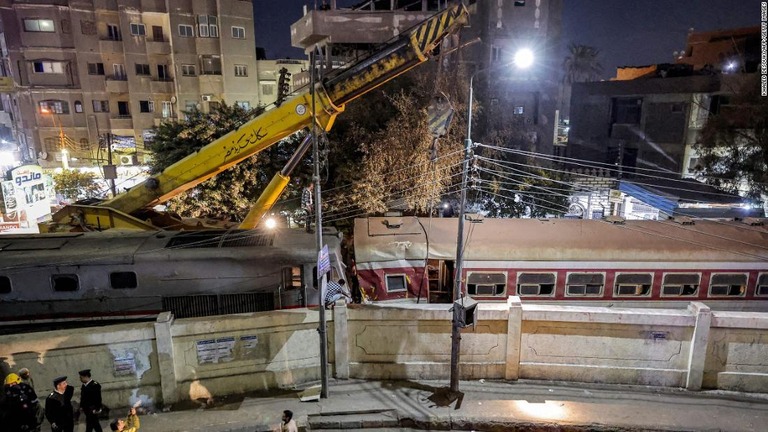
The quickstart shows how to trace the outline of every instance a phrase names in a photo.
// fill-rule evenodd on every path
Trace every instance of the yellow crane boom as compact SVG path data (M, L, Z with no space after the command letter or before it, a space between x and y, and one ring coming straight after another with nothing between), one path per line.
M159 228L138 215L142 210L161 203L191 188L255 154L260 152L293 133L312 124L312 91L308 90L289 99L279 106L267 111L177 162L123 194L94 205L69 205L55 214L52 223L40 230L51 231L61 226L100 230L110 228L155 229ZM344 104L372 90L425 61L444 38L465 23L468 12L463 5L456 5L437 14L418 25L408 34L381 49L371 56L315 86L315 109L318 126L327 131L332 127L335 117L344 110ZM287 183L287 177L278 174L262 195L242 226L254 226L277 199Z

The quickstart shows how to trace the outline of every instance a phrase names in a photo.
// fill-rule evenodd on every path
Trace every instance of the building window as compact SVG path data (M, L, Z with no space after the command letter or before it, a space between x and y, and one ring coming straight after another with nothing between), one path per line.
M93 112L97 113L100 112L109 112L109 104L108 100L93 100L92 102Z
M62 20L61 21L61 31L63 34L67 34L71 33L71 24L69 20L65 19L64 19Z
M517 287L518 295L533 296L553 296L555 289L556 275L552 273L520 273L518 277Z
M710 296L744 296L746 292L747 282L747 274L723 273L718 274L714 274L711 276L710 287Z
M52 137L48 137L50 138L45 138L43 143L45 151L51 153L59 151L59 139L58 137L54 138Z
M190 112L198 110L197 106L197 102L193 100L186 100L185 103L185 112Z
M140 111L140 112L145 113L150 113L154 111L154 103L155 102L151 101L141 100L143 101L139 101Z
M87 64L88 74L91 75L105 75L105 72L103 63L89 63Z
M235 26L231 27L232 34L232 38L237 39L245 39L245 28L241 27L240 27Z
M282 271L282 285L286 290L297 289L301 289L303 285L302 280L301 267L284 267Z
M201 75L221 75L221 60L220 56L204 55L200 57L201 65Z
M97 33L97 29L96 25L94 21L86 20L82 20L80 21L81 27L81 33L84 35L96 35Z
M639 124L641 117L642 99L638 98L613 98L612 117L613 123L622 124Z
M113 64L114 79L117 80L127 80L127 75L125 70L125 66L122 64Z
M163 64L158 64L157 67L158 80L162 81L166 81L171 80L171 75L170 77L168 66Z
M514 6L518 7L525 6L525 0L514 0Z
M137 288L137 277L135 272L111 272L110 275L110 284L113 289L133 289Z
M118 25L114 24L107 24L107 38L110 40L117 41L121 41L122 39L121 33L119 28Z
M64 65L62 62L46 61L34 61L33 64L33 68L35 73L51 73L62 74L64 70Z
M131 23L130 26L131 35L136 36L145 36L146 32L145 25L140 23Z
M90 151L90 145L88 139L80 139L79 144L79 150L85 152Z
M130 115L129 102L125 101L118 101L118 116L121 117L129 117Z
M24 30L28 32L55 32L55 28L54 21L49 19L24 19Z
M189 25L181 24L178 26L179 34L182 37L194 37L194 30L193 26Z
M136 75L150 75L150 66L147 64L135 64L135 67Z
M172 113L173 107L172 103L169 101L162 101L161 105L162 109L161 114L163 119L164 118L168 118L172 117Z
M5 276L0 276L0 294L6 294L11 293L12 289L11 288L11 282L9 277Z
M652 284L653 276L652 274L644 273L638 274L631 273L627 274L617 274L615 282L615 294L619 296L646 296L650 294Z
M262 90L262 94L266 96L270 96L273 95L274 88L274 84L262 84L261 88Z
M467 295L488 296L501 296L505 295L507 280L507 275L504 273L490 273L472 272L468 274L467 281Z
M758 277L756 288L755 292L756 296L760 296L763 297L768 296L768 273L761 273Z
M247 65L237 65L237 64L234 66L235 70L235 76L238 77L246 77L248 76L247 71Z
M566 296L601 296L603 292L605 277L605 275L601 273L571 273L567 275L566 288Z
M386 286L387 292L401 292L406 291L407 286L406 277L403 273L403 275L386 275Z
M217 38L219 37L218 26L218 20L216 16L206 15L198 15L198 33L199 37L206 37Z
M236 105L245 110L249 110L250 108L250 102L248 101L236 101Z
M497 62L497 61L501 60L502 53L502 49L500 47L496 46L492 46L492 54L491 52L493 62Z
M516 115L523 115L524 113L524 106L514 106L513 110L513 114Z
M44 101L40 101L39 104L40 112L44 114L50 113L63 114L69 114L68 102L59 100L48 100Z
M696 273L692 274L664 274L662 284L661 296L694 296L697 294L700 282L700 274Z
M83 106L81 101L75 101L74 104L74 108L76 113L82 113L83 111Z
M73 292L79 290L79 277L75 274L57 274L51 276L51 283L54 291L65 292Z
M182 64L181 67L181 72L182 76L196 76L196 69L195 65L186 64Z
M164 38L163 27L161 26L152 26L152 40L156 42L164 42Z

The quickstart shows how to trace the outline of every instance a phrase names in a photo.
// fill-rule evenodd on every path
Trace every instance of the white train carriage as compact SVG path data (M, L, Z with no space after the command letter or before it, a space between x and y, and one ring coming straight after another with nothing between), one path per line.
M526 302L550 302L590 306L665 307L685 307L690 301L701 301L715 308L735 310L768 310L768 231L761 220L731 221L697 220L683 224L672 221L627 221L612 223L603 220L539 219L505 219L471 218L465 221L465 240L462 290L464 294L483 301L501 301L512 295L519 296ZM403 300L446 302L452 301L458 225L456 218L377 217L356 220L354 236L355 257L361 287L369 298L376 300Z
M0 325L81 320L85 321L147 318L163 311L171 311L178 317L201 316L260 311L317 305L319 297L313 276L316 272L317 255L314 235L295 230L279 229L271 232L247 230L181 232L123 232L119 231L6 236L0 237ZM339 273L340 235L333 229L325 231L324 241L328 244L332 261Z

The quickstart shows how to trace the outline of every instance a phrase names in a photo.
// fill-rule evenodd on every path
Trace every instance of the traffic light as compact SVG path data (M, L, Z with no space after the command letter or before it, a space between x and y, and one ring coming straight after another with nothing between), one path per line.
M291 73L284 67L279 70L278 86L277 93L277 99L275 103L278 107L284 101L290 93L290 81Z

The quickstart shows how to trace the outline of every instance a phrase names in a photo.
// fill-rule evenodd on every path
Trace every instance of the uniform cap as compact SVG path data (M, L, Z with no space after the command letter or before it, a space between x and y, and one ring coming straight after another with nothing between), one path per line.
M85 369L78 372L80 376L89 377L91 377L91 370L89 369Z
M6 385L10 385L19 384L21 381L20 376L15 373L11 373L6 376L4 383Z
M53 382L54 387L56 387L62 382L67 380L67 376L61 376L54 379Z

